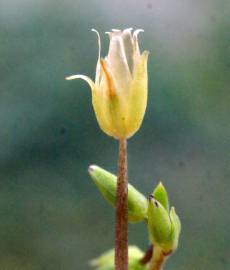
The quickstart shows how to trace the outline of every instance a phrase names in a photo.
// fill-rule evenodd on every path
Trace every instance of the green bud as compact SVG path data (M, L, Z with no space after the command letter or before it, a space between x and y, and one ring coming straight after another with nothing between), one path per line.
M92 260L90 263L91 266L95 267L96 270L113 270L115 269L114 264L114 249L110 249L112 250L107 251L97 258ZM144 255L143 251L138 248L139 247L134 246L130 246L128 247L128 251L129 263L128 270L147 270L147 266L139 264L141 259Z
M163 184L162 183L161 181L154 190L153 193L154 198L159 202L161 203L164 208L168 211L169 211L169 204L167 192Z
M174 206L169 210L169 202L167 192L165 188L161 182L160 182L154 190L152 195L150 195L148 205L148 223L149 237L153 244L161 249L165 253L172 252L176 250L178 243L180 233L181 229L181 224L179 218L176 213Z
M114 207L115 207L116 197L117 177L109 172L95 165L93 165L89 167L89 173L99 190L102 195L106 200L108 202ZM147 211L148 205L147 200L144 195L134 188L132 185L128 184L128 216L129 222L134 223L142 221L146 219L147 219Z
M175 251L177 247L181 228L181 224L179 218L176 213L174 207L171 208L170 212L167 211L159 201L158 201L151 195L149 199L148 208L148 225L149 235L150 239L154 245L159 247L166 253Z
M171 244L170 242L171 238L172 226L168 211L164 208L162 204L158 201L151 195L149 198L148 209L148 225L149 235L150 239L154 245L161 246L163 250L169 251L170 249Z

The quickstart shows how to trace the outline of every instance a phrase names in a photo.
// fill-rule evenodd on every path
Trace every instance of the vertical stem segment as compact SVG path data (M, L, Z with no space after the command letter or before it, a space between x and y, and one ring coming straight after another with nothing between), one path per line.
M115 270L128 270L128 207L127 203L128 193L128 189L127 166L127 143L126 139L120 139L119 142L118 170L117 188L116 195L116 205L115 228Z

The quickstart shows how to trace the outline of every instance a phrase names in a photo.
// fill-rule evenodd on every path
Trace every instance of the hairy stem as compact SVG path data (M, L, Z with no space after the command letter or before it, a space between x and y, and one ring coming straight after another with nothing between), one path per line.
M124 139L120 139L119 142L118 170L117 188L116 195L116 205L115 228L115 270L128 270L128 208L127 204L128 192L127 164L127 141Z
M167 258L167 255L165 254L164 253L160 248L156 247L154 250L154 252L149 266L149 270L163 270L163 267Z

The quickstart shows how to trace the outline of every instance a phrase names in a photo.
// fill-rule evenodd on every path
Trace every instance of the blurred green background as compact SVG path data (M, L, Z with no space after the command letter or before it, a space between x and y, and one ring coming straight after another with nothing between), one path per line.
M229 0L171 0L118 0L114 1L98 0L83 1L77 0L38 0L0 0L0 270L89 270L88 261L113 245L114 214L111 209L100 196L87 173L87 166L94 163L116 173L117 142L103 134L97 125L92 107L89 87L82 81L65 81L64 76L79 73L94 77L97 57L97 42L95 33L89 31L93 27L102 33L103 56L107 53L108 37L103 33L113 28L144 28L146 33L140 35L140 48L150 50L149 71L149 96L147 112L141 129L129 142L129 181L148 195L159 180L163 181L182 221L183 229L179 248L165 269L212 270L230 269L230 217L229 213L230 195L230 145L229 141L230 67L230 4ZM145 249L148 244L147 235L144 224L130 225L130 244L136 244Z

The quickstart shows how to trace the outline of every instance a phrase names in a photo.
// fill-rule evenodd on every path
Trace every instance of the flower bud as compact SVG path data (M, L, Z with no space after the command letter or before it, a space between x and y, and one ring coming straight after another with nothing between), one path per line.
M149 235L150 239L154 246L160 247L165 254L175 251L177 247L180 233L180 221L178 216L177 216L173 207L171 208L170 212L157 200L150 194L148 206L148 225Z
M106 200L108 202L114 207L115 207L116 197L117 177L116 176L101 168L97 166L93 165L92 164L89 168L89 173L99 190L102 195ZM134 223L142 221L146 219L147 217L147 209L148 207L147 200L144 195L137 190L130 184L128 184L128 216L129 222Z
M145 113L147 102L147 85L148 81L147 70L148 51L144 51L141 55L139 48L137 35L143 30L137 30L132 33L132 29L126 29L122 31L118 30L113 30L107 33L110 38L110 43L108 55L102 59L100 55L101 45L99 33L93 29L98 34L99 52L98 61L96 71L95 83L89 77L82 75L75 75L65 78L68 80L79 78L83 79L90 85L92 92L92 102L96 117L100 127L106 134L117 139L122 139L131 137L140 127Z
M96 270L113 270L115 269L114 264L114 249L110 249L112 250L107 251L97 258L92 260L90 263L91 266L95 267ZM147 266L141 264L140 261L144 254L142 250L135 246L129 246L128 249L129 263L128 270L147 270Z

